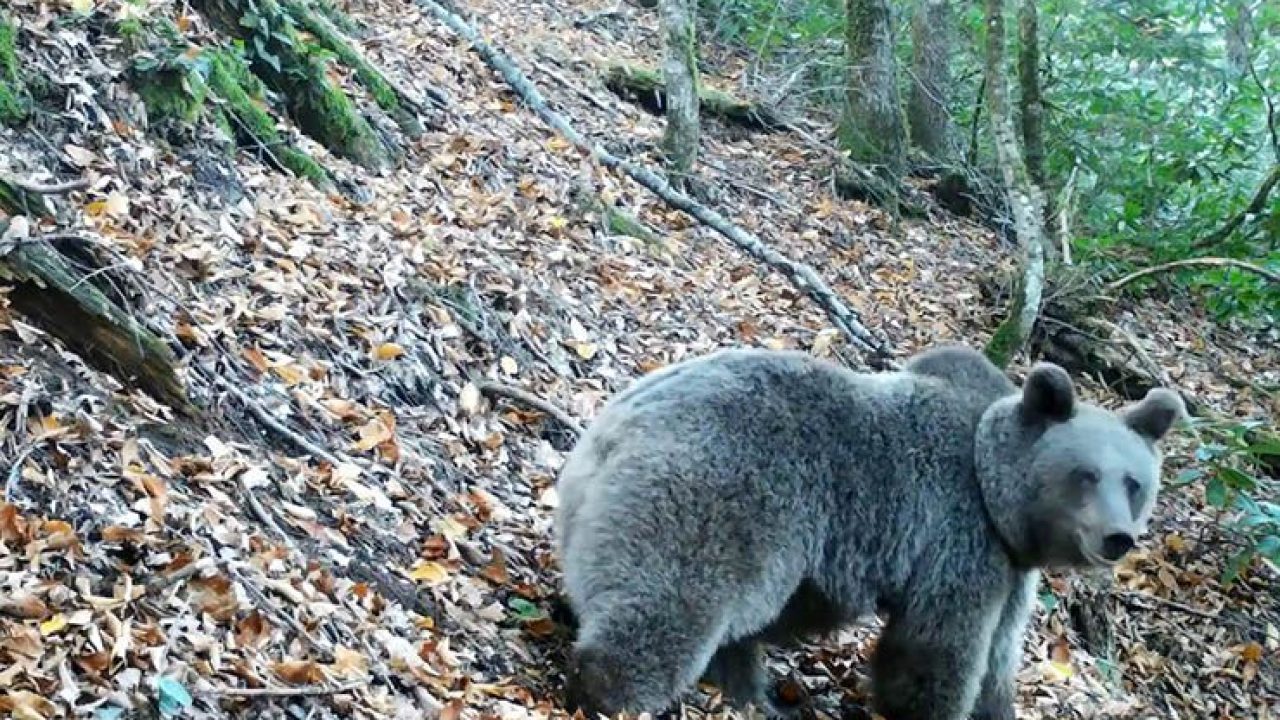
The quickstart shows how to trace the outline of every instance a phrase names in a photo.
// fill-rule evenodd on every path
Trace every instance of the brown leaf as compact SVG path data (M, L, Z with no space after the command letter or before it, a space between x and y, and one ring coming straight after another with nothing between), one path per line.
M27 537L28 524L19 512L16 506L8 503L0 503L0 542L18 544L25 544Z
M510 579L506 565L504 555L500 549L494 548L492 558L490 562L481 572L482 575L493 582L498 585L506 585Z
M145 535L141 530L115 525L111 525L102 529L101 536L104 541L111 543L128 543L139 544L145 541Z
M269 372L270 364L262 351L256 347L251 347L243 349L242 354L245 358L255 369L264 374Z
M21 591L9 597L0 598L0 614L21 619L41 619L49 615L49 609L45 602L31 593Z
M227 620L238 610L239 604L234 592L231 580L222 574L204 578L197 578L190 581L188 585L191 590L191 602L201 612L206 613L219 620Z
M45 548L55 550L65 549L78 546L79 541L72 526L67 522L60 520L50 520L42 523L40 527L40 531Z
M270 636L271 626L258 611L255 609L236 623L235 637L238 646L246 648L257 648Z
M286 682L297 685L318 684L327 680L321 668L313 661L290 660L271 664L271 669L277 676Z
M55 714L57 709L53 703L43 697L27 691L16 691L0 696L0 710L5 711L15 720L43 720Z

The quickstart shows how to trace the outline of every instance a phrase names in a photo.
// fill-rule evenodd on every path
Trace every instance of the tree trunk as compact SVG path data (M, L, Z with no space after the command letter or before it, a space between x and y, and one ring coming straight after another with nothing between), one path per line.
M894 59L891 9L886 0L847 0L847 51L848 59L847 102L840 130L841 145L855 162L874 166L891 187L896 188L905 166L905 133Z
M1013 217L1015 231L1023 253L1022 275L1018 289L1008 315L988 344L987 353L992 360L1003 367L1025 346L1037 318L1042 297L1044 280L1044 204L1042 191L1029 178L1010 115L1008 96L1008 84L1005 74L1005 28L1003 0L985 0L986 20L986 43L985 64L988 114L1001 173Z
M908 100L908 122L911 142L935 160L947 162L955 159L955 141L948 106L948 90L951 86L950 62L952 37L949 10L946 0L919 0L912 22L913 66L913 79Z
M1044 194L1044 223L1051 228L1054 212L1051 189L1048 184L1045 167L1046 155L1043 133L1043 121L1044 109L1039 76L1040 52L1038 37L1038 15L1036 0L1021 0L1019 11L1019 29L1020 45L1018 69L1021 94L1021 128L1028 174L1031 180ZM1057 238L1062 243L1070 238Z
M1228 74L1230 80L1236 81L1244 78L1249 71L1252 27L1252 14L1249 2L1239 1L1227 10L1228 20L1224 34Z
M694 0L659 0L660 25L664 41L663 73L666 89L666 128L663 141L669 173L677 185L692 174L696 161L699 142L699 107L697 53L694 20Z

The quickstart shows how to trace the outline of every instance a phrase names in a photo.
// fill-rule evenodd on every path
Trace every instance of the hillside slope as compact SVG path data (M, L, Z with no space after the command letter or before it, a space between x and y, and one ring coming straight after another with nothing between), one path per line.
M558 622L550 529L554 476L574 436L565 423L492 384L524 389L585 425L609 396L646 371L728 344L791 347L861 363L809 297L639 186L599 167L549 129L449 30L412 2L336 2L364 29L360 49L399 86L449 99L395 168L372 172L298 141L357 189L328 195L243 153L229 157L196 137L170 144L144 128L141 101L125 83L127 59L103 24L129 2L87 2L94 15L34 0L13 1L23 71L56 84L59 106L38 111L28 126L0 130L0 172L41 182L82 177L88 186L51 199L57 219L31 223L29 234L85 253L99 268L88 275L180 353L179 377L201 412L183 417L72 353L0 297L0 423L7 481L0 511L0 706L17 718L141 717L181 710L193 717L477 718L564 715L558 706L566 631ZM1264 717L1280 715L1274 567L1227 590L1216 581L1227 555L1194 487L1166 492L1147 547L1119 570L1114 605L1121 680L1079 646L1067 606L1075 583L1055 577L1037 614L1021 685L1021 717ZM897 227L876 209L832 196L827 148L792 133L758 133L710 122L704 135L704 175L719 210L790 256L813 265L900 357L936 341L984 342L993 324L980 285L1009 255L989 231L941 213ZM578 129L618 154L653 164L662 120L610 94L599 80L604 61L655 57L655 18L628 3L468 0L469 19L519 64ZM1240 378L1277 381L1278 347L1211 323L1195 305L1152 297L1117 318L1181 387L1222 412L1272 421L1280 406ZM857 718L872 627L790 656L822 713ZM632 212L662 238L647 242L609 232L600 201ZM713 47L710 62L727 88L742 60ZM1189 462L1194 440L1185 432L1170 448L1170 477ZM178 17L183 3L152 2L147 12ZM213 32L198 15L177 24L193 35ZM723 712L712 699L686 713Z

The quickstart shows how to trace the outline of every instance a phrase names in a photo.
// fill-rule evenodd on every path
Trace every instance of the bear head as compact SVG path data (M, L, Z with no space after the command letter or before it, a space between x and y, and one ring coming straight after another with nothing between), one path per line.
M1040 363L1031 370L1020 392L999 399L984 412L975 437L976 469L988 513L1015 564L1022 567L1094 567L1115 565L1145 534L1160 483L1161 454L1157 444L1186 412L1179 394L1163 388L1151 389L1144 399L1116 412L1079 401L1068 373L1056 364Z

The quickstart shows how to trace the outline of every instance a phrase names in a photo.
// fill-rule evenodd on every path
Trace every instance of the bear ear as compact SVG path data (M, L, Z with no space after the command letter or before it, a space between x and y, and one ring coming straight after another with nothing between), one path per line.
M1120 415L1127 426L1151 442L1159 441L1176 422L1187 414L1183 400L1176 392L1165 388L1152 388L1143 400L1125 409Z
M1044 419L1056 422L1068 420L1074 414L1075 406L1074 386L1067 372L1060 366L1042 361L1032 368L1023 385L1021 405L1024 414L1030 419Z

